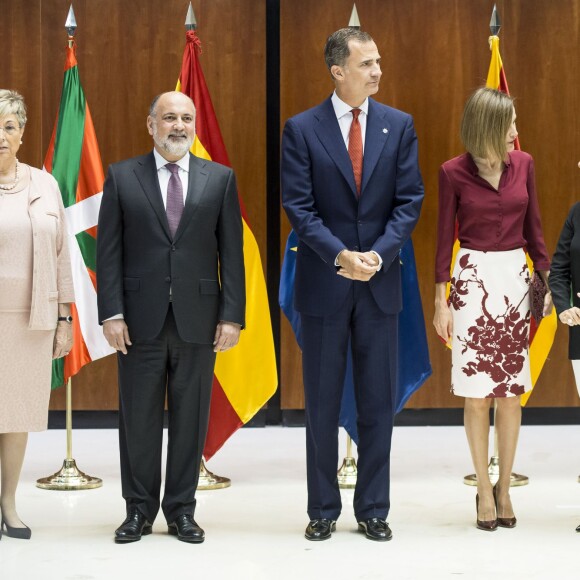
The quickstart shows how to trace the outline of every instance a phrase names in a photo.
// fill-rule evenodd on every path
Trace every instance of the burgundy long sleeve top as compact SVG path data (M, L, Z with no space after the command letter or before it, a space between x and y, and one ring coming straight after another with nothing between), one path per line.
M443 163L439 173L439 209L435 275L437 283L449 281L453 246L455 241L456 219L458 224L458 236L461 247L481 251L505 251L526 247L536 269L541 271L550 269L550 261L543 237L535 181L534 161L530 155L520 150L509 153L497 190L487 181L479 176L478 169L471 155L466 153Z

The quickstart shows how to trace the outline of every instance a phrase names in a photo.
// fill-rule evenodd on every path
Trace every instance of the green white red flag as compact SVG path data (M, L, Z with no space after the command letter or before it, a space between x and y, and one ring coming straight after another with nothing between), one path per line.
M44 169L55 177L59 185L65 209L76 303L72 307L74 343L69 355L53 362L52 388L59 387L88 363L113 353L113 349L107 343L98 322L96 291L96 228L104 181L104 175L96 136L88 105L80 82L74 40L69 39L66 56L60 105L52 136L44 161Z

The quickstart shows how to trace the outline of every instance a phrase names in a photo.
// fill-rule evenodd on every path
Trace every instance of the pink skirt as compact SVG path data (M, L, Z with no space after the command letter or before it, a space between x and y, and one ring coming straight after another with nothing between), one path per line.
M523 249L495 252L486 252L467 249L459 249L453 273L449 299L453 320L452 357L452 377L451 392L459 396L475 398L488 398L518 396L532 389L529 359L530 302L529 295L530 274Z

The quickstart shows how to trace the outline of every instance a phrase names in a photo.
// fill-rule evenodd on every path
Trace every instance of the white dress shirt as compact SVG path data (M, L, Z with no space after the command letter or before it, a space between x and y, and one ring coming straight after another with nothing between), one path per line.
M165 209L167 205L167 193L169 181L172 172L165 166L169 163L174 163L179 166L179 176L182 183L184 206L187 194L189 177L189 150L180 160L173 162L169 162L160 155L158 151L154 148L153 152L157 169L158 180Z
M350 128L352 123L353 118L352 111L353 107L349 105L340 99L334 91L331 100L347 150L348 150ZM358 108L362 111L361 112L358 117L361 128L362 141L363 145L363 155L364 152L366 128L368 113L368 97Z

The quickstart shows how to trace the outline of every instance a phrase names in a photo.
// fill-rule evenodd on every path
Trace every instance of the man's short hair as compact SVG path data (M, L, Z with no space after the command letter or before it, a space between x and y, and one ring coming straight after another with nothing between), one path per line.
M493 155L503 161L507 155L507 149L506 138L513 120L513 98L503 92L489 88L478 88L469 98L466 102L461 122L460 135L465 148L473 157L488 158Z
M156 113L157 104L160 98L164 95L173 92L178 92L188 99L194 107L195 110L195 105L192 99L186 94L179 91L166 91L159 94L154 97L150 105L149 110L149 116L155 117Z
M373 40L370 34L355 28L349 27L340 29L329 36L324 47L324 55L326 64L329 70L335 65L343 67L350 55L350 51L348 45L351 39L363 43L372 42Z

